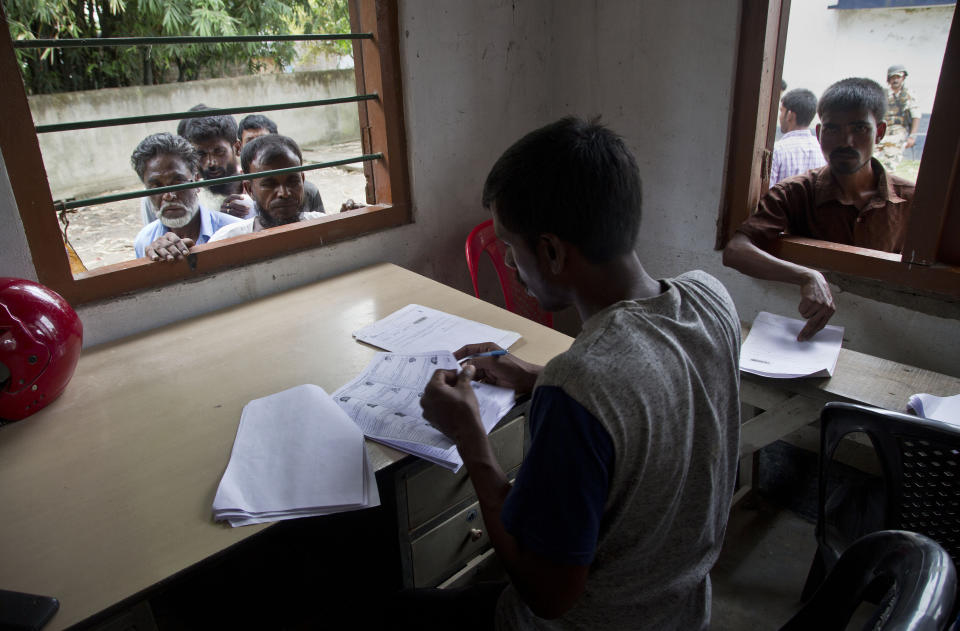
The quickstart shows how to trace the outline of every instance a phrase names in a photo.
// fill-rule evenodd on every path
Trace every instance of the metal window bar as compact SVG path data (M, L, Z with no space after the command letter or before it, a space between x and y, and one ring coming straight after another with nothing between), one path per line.
M12 42L14 48L28 49L47 48L89 48L119 46L138 46L231 43L249 43L291 41L321 41L373 39L373 33L362 33L289 35L201 36L136 37L20 40ZM309 107L373 100L380 98L375 93L321 100L226 108L214 108L199 111L105 119L35 126L37 134L181 119ZM376 153L340 160L249 174L242 174L169 186L84 199L54 202L54 209L59 212L82 207L150 196L167 192L209 186L214 184L240 181L382 159L383 153Z
M253 43L278 41L324 41L373 39L373 33L362 33L285 35L200 36L123 37L109 38L45 39L34 39L16 40L12 42L14 48L32 49L37 48L85 48L123 46L139 46L226 43Z
M35 128L37 134L107 127L133 124L206 117L241 113L260 112L321 106L364 101L378 99L379 95L375 93L318 100L261 105L224 108L213 108L206 110L114 118L43 125L39 125Z
M374 153L340 160L288 168L265 171L249 174L241 174L219 178L203 180L124 193L120 193L98 197L76 200L54 202L54 207L58 212L76 208L162 194L167 192L204 187L219 183L224 183L263 178L273 176L338 166L347 164L377 160L383 158L383 153Z

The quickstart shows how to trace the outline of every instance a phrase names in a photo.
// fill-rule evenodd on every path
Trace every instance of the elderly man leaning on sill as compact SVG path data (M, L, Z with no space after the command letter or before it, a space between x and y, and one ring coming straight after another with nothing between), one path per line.
M185 253L191 245L205 243L222 227L241 220L227 214L207 209L200 204L197 188L191 188L152 195L143 199L158 217L142 228L135 239L134 247L137 258L146 257L152 260L174 260L176 256L168 249L178 243ZM146 188L151 189L196 181L198 176L199 156L192 145L184 138L163 132L149 136L139 143L131 157L131 163Z

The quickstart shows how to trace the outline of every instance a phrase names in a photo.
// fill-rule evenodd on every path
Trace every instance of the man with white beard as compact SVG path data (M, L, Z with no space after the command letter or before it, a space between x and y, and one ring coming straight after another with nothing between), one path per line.
M205 244L218 229L241 219L221 212L208 210L199 203L197 187L152 195L148 198L158 218L142 228L135 240L134 246L137 258L147 257L154 261L173 261L187 254L187 249L195 244ZM146 188L150 189L192 182L197 180L200 157L191 143L184 138L164 132L148 136L137 147L131 156L131 163Z

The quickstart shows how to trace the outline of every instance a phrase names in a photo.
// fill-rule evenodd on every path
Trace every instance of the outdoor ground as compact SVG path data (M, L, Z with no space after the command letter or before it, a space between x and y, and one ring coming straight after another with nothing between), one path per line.
M91 269L135 258L133 245L136 235L143 226L138 208L141 200L137 199L81 208L67 214L67 237L87 268ZM365 201L365 178L363 174L362 165L358 163L340 167L326 168L306 172L306 178L318 187L328 211L337 211L344 200L349 198L361 202ZM305 165L362 155L360 141L303 149ZM99 192L89 198L141 189L126 189Z

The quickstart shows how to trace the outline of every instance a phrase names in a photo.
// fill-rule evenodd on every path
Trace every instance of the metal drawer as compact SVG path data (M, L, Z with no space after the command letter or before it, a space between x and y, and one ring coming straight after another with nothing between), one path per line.
M473 495L473 488L464 467L456 474L436 465L430 465L412 472L404 479L407 513L407 529L412 530L420 527L454 505L467 499ZM523 458L524 418L518 417L490 434L490 441L496 458L505 472L510 471L519 466Z
M475 556L490 545L478 504L475 502L420 537L411 542L414 587L432 586L455 572L469 559Z

